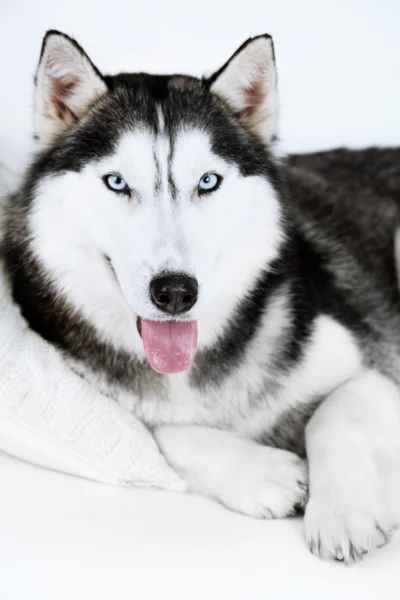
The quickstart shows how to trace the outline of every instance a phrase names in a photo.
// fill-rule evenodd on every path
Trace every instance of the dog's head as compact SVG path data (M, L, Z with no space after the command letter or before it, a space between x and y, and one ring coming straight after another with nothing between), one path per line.
M30 199L26 203L29 252L39 264L53 292L96 328L100 339L144 357L144 350L153 368L161 372L176 372L190 365L197 347L212 345L229 322L237 304L276 255L281 238L278 170L273 160L276 113L276 79L272 38L266 34L249 40L212 77L201 79L178 75L121 74L116 76L103 76L76 42L63 34L51 30L45 37L36 78L35 133L42 148L26 179Z

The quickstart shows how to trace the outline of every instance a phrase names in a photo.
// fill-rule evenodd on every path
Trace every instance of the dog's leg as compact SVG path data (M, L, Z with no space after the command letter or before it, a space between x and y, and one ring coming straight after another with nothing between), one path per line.
M231 509L253 517L266 518L284 517L294 513L297 506L304 506L307 491L306 470L304 462L291 452L263 446L229 432L198 426L165 425L155 428L154 435L162 451L170 465L183 476L189 484L191 491L213 497Z
M394 477L400 478L400 394L394 383L376 372L366 371L339 388L322 403L308 424L306 431L306 442L309 465L310 496L305 515L305 532L307 543L314 554L326 558L353 562L372 550L386 544L396 526L396 519L391 507L388 492Z

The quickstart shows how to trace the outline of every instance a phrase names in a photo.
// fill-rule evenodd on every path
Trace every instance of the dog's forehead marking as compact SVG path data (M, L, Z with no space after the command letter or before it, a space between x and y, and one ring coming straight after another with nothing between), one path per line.
M157 138L158 136L156 135L153 140L153 154L155 169L155 173L154 192L157 197L162 193L163 185L162 170L162 166L158 150ZM165 135L165 122L163 113L161 105L157 103L156 108L157 119L158 135Z
M157 187L160 194L164 190L168 189L172 200L176 200L178 191L172 173L172 165L174 146L174 133L172 129L167 130L162 106L157 103L156 110L158 127L156 137L155 146L160 147L159 141L160 137L163 141L161 148L162 157L155 149L154 156L157 169L159 173L158 182L161 184ZM161 168L165 174L163 182L161 175ZM168 146L167 157L165 155L166 143ZM165 163L161 162L165 158Z
M178 194L178 189L174 179L173 170L173 162L175 142L173 135L170 135L169 143L170 145L169 149L167 166L168 174L168 187L172 200L176 201Z
M222 174L226 171L227 164L225 160L213 152L210 136L202 130L190 127L183 127L172 130L166 128L162 108L158 109L159 123L164 125L163 130L155 132L145 128L125 133L121 138L116 151L110 162L105 160L107 167L121 173L129 185L147 197L147 201L155 201L160 208L167 209L168 205L176 204L180 193L185 195L194 189L203 174L209 171L216 171Z
M155 168L154 192L154 193L156 197L162 192L162 186L161 167L160 163L156 149L155 144L153 146L153 156Z
M159 188L158 199L162 205L166 206L170 202L169 185L168 186L169 178L169 168L171 149L171 145L169 136L164 134L154 135L154 154L157 167L160 185Z
M157 104L156 109L157 118L158 132L160 134L164 134L165 132L165 121L163 112L161 104Z

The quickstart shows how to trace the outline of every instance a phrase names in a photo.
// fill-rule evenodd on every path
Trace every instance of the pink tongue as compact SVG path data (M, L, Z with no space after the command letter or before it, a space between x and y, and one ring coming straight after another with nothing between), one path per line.
M141 324L141 333L146 355L151 366L156 371L163 374L176 373L187 369L193 361L196 352L198 335L197 334L197 321L185 322L158 322L142 319Z

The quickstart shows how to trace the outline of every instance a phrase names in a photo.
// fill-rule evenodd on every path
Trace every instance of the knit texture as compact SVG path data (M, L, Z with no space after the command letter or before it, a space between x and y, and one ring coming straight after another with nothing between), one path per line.
M74 372L58 351L29 329L18 308L12 301L2 266L0 264L0 450L33 463L111 484L156 487L178 491L185 490L185 484L169 466L160 452L151 434L142 423L113 400L104 395ZM5 187L1 180L2 171L0 167L0 196Z

